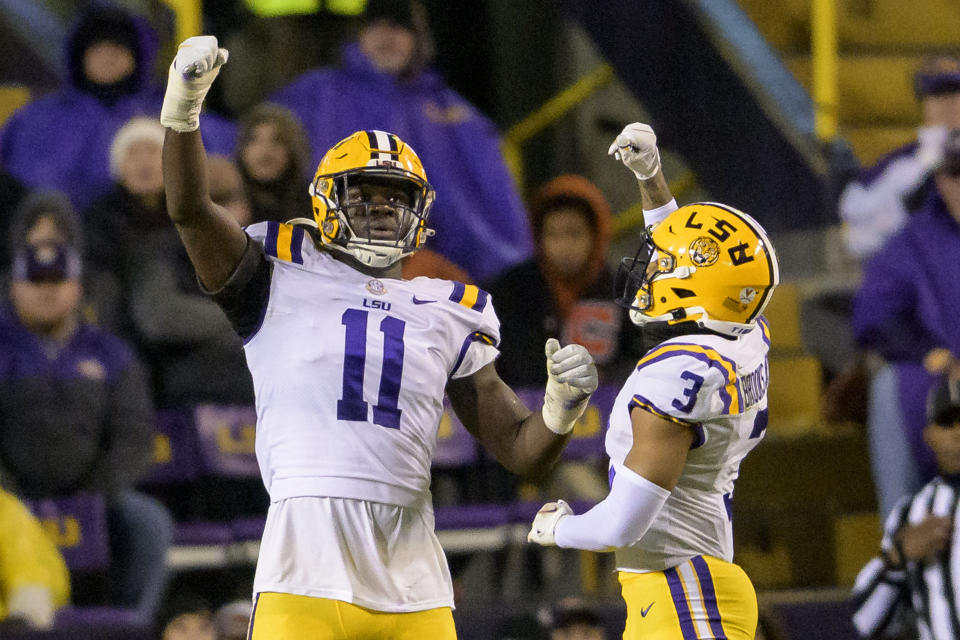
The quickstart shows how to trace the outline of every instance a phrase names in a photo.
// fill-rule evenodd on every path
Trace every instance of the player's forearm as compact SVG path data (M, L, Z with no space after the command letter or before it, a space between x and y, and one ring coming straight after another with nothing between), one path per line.
M610 492L606 498L584 514L565 517L558 522L555 531L556 544L561 547L595 551L611 551L631 544L642 537L649 528L669 497L670 491L657 485L622 465L616 465L616 473Z
M674 198L662 170L658 170L651 178L645 180L641 179L637 181L640 187L642 208L647 211L659 208L671 202Z
M516 431L515 445L511 451L513 459L510 470L526 478L534 480L540 479L550 471L558 460L570 437L570 433L559 435L550 430L544 423L543 416L540 411L534 411L517 426Z
M163 149L163 173L167 210L172 220L179 226L192 226L213 215L207 180L206 155L199 130L181 133L167 128Z

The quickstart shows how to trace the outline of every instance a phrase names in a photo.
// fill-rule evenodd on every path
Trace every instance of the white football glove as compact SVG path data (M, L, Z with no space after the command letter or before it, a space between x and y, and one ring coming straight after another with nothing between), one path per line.
M627 125L611 145L607 153L622 161L624 165L632 171L640 181L652 178L660 168L660 157L656 142L656 136L653 130L649 125L637 122Z
M563 499L545 504L537 513L527 537L527 541L544 546L556 546L555 531L557 525L562 518L573 514L573 510Z
M187 39L181 43L169 70L167 86L160 117L161 124L180 132L195 131L199 126L199 115L203 101L221 67L229 58L228 50L219 47L215 36L195 36Z
M544 422L548 428L559 435L563 435L572 430L577 419L583 414L591 395L598 387L598 377L597 370L592 358L586 348L578 344L570 344L561 349L558 340L551 338L545 343L545 351L548 376L542 413Z
M55 608L51 591L48 587L40 584L26 584L16 588L11 592L7 605L9 617L22 619L29 623L34 629L50 629L53 625Z

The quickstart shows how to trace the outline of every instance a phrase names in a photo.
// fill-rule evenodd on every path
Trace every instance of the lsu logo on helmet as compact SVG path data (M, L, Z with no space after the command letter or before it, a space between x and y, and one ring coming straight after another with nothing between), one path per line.
M619 303L629 308L631 320L641 326L650 322L669 322L696 321L699 325L729 335L739 335L753 329L779 281L779 266L775 251L761 226L747 214L728 206L715 203L698 203L677 209L659 224L646 230L636 257L622 259L618 276Z
M348 254L363 264L377 268L389 266L420 248L433 231L426 226L428 214L434 200L434 190L428 182L421 162L415 151L394 134L378 130L357 131L330 149L321 160L310 187L315 225L319 231L320 240L327 248ZM365 191L372 185L388 186L399 196L384 203L374 201ZM384 217L384 212L393 212L386 222L373 223L370 219L376 216Z

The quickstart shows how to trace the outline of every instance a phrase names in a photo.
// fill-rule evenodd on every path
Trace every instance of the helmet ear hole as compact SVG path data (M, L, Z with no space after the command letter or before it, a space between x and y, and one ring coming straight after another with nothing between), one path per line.
M671 288L672 291L677 297L682 299L696 296L695 292L688 289L678 288Z

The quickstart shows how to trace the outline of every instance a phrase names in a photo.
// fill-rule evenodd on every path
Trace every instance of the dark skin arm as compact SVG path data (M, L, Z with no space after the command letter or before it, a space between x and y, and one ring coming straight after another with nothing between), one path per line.
M175 225L201 283L210 291L220 290L239 263L247 245L247 236L240 226L226 210L212 202L208 187L206 153L203 146L199 130L183 133L167 129L163 149L163 173L168 213Z
M667 204L673 197L671 191L664 175L662 169L658 169L656 174L652 177L646 180L638 180L641 193L641 203L644 210L652 210Z
M523 477L535 480L545 475L557 461L570 436L556 434L547 428L539 411L531 412L498 375L494 366L491 362L470 376L449 381L446 390L454 411L468 431L508 470Z

